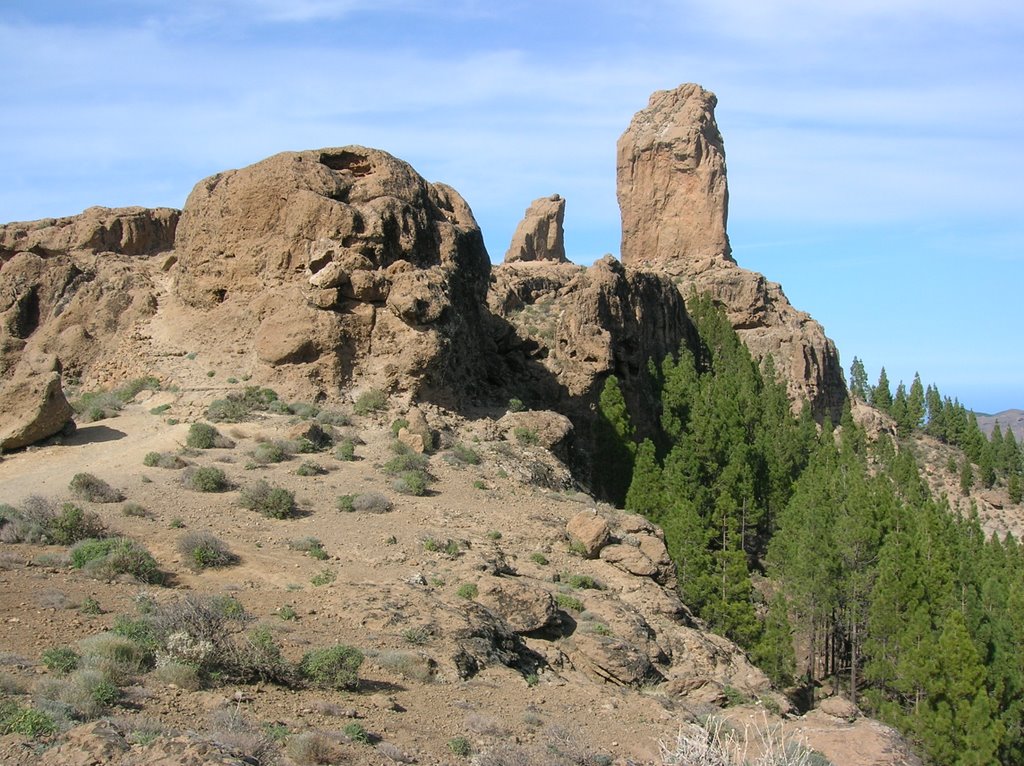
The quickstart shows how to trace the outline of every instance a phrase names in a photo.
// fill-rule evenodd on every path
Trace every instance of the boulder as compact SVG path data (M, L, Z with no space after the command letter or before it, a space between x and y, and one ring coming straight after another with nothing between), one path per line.
M567 522L566 531L572 540L581 546L587 558L597 558L604 546L608 544L611 538L611 533L609 523L593 509L577 513Z
M500 616L515 633L529 633L544 629L557 619L558 614L553 598L547 591L525 585L506 578L495 578L482 584L477 601Z
M833 696L824 699L818 704L818 709L825 714L848 721L853 721L861 714L856 705L844 697Z
M533 201L515 231L503 262L508 263L523 261L552 261L562 263L568 262L565 255L563 226L565 207L565 200L556 194Z
M63 393L59 362L53 355L29 355L23 358L11 378L0 390L0 450L11 450L24 447L63 431L73 416L73 411Z
M535 438L538 445L550 450L555 450L562 445L572 432L573 428L571 421L565 416L553 411L523 411L506 413L498 422L497 427L507 440L522 441L522 435L528 432L533 436L527 439Z

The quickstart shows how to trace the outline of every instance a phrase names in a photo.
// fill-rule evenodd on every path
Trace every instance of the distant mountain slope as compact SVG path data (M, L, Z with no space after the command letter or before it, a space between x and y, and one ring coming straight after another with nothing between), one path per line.
M992 415L977 413L976 415L979 427L986 436L990 436L996 423L1000 424L1001 431L1005 434L1008 428L1012 430L1016 439L1020 441L1024 436L1024 409L1010 409Z

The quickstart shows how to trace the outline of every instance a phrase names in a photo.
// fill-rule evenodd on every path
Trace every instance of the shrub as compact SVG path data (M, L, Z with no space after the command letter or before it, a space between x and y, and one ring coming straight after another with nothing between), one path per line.
M148 518L150 514L144 507L137 503L130 502L124 505L121 510L122 516L137 518ZM86 536L90 537L94 537L97 535L93 534Z
M102 537L105 533L105 528L101 520L96 514L84 511L80 508L70 503L65 503L62 507L62 512L52 520L46 536L53 542L60 545L70 545L84 539Z
M334 646L315 649L305 654L300 663L299 672L306 681L317 688L341 690L357 688L359 681L357 673L364 659L362 652L353 647L340 644Z
M98 601L93 596L87 596L82 602L79 607L79 609L83 614L92 615L98 615L104 613Z
M293 493L280 487L273 487L265 481L261 480L242 490L240 500L243 507L257 512L270 518L285 519L293 515L296 509Z
M509 412L520 412L526 410L526 407L521 399L515 398L510 398L508 402L507 408Z
M530 560L537 564L541 566L547 565L549 561L543 553L539 552L534 552L529 555Z
M121 574L128 574L145 583L162 583L164 578L151 554L142 546L130 539L122 538L89 539L78 542L71 550L70 563L73 568L81 569L92 576L102 579L111 579Z
M0 702L0 734L18 734L32 738L36 738L56 733L57 726L53 718L49 714L30 707L23 707L11 702Z
M343 755L337 742L321 732L315 731L306 731L289 738L285 749L288 755L293 761L301 766L317 766L321 764L329 764L340 763Z
M120 502L125 499L121 492L111 487L108 483L89 473L79 473L74 475L69 485L69 489L76 497L90 502L101 503L109 503Z
M409 421L404 418L399 418L392 422L390 429L392 436L397 437L398 433L404 428L407 429L409 426Z
M59 676L65 676L77 669L81 658L77 652L69 647L55 647L46 650L42 653L41 660L44 666L51 672Z
M327 470L319 464L309 461L304 461L296 471L297 475L305 477L323 475L327 474Z
M386 462L382 468L385 473L392 476L397 476L405 472L414 470L425 471L429 465L429 458L413 451L401 442L396 441L392 443L392 450L398 454Z
M400 494L416 496L422 496L426 494L429 481L429 477L424 471L405 471L392 482L392 488Z
M469 740L461 736L459 737L454 737L448 741L448 747L452 754L459 757L470 757L472 750Z
M582 612L584 608L583 603L576 597L560 593L555 596L556 604L561 608L567 610Z
M433 636L433 632L431 628L427 626L417 626L403 630L402 635L403 639L408 643L415 645L423 645L429 642Z
M168 469L180 469L185 468L188 464L182 458L175 454L166 452L162 453L153 451L146 454L143 460L143 464L148 467L158 467Z
M539 444L539 436L536 430L522 426L513 429L513 434L517 442L526 446L530 446Z
M316 414L314 419L322 425L345 426L351 425L351 419L349 415L345 413L337 411L332 411L322 410Z
M187 472L184 478L187 487L202 492L218 492L225 491L229 486L224 470L210 466L201 466Z
M193 423L190 427L186 439L186 446L195 449L234 448L234 442L220 433L215 427L207 423Z
M324 569L322 570L311 578L311 584L317 587L329 584L335 581L336 577L336 573L329 569Z
M343 732L348 739L352 742L356 742L364 744L370 744L371 738L369 734L363 725L357 722L350 722L343 727Z
M387 406L387 395L379 389L371 388L361 393L356 399L352 410L358 415L365 415L382 410Z
M566 583L571 587L575 589L600 589L600 584L592 577L588 575L574 574L570 574L561 576L561 581Z
M200 675L195 666L174 661L169 661L154 670L152 674L158 681L166 685L173 685L187 691L198 691L202 686Z
M122 387L108 391L85 392L78 399L71 402L72 407L77 414L84 415L87 421L94 421L116 416L125 404L133 400L138 393L145 389L156 390L160 388L160 381L153 376L131 380Z
M258 445L251 454L255 463L264 465L268 464L279 463L288 460L291 456L282 442L265 442Z
M223 541L210 533L202 531L186 533L178 542L178 550L186 559L190 567L195 571L201 571L208 568L216 568L229 566L235 564L239 561L238 556L231 552Z
M369 492L355 495L342 495L338 497L337 506L340 511L345 512L384 513L390 511L393 506L390 500L378 493Z
M340 461L347 462L351 462L355 460L355 445L354 440L348 438L341 441L338 445L335 451L335 457Z
M314 559L323 560L329 557L323 547L322 543L318 538L312 537L306 537L295 540L289 541L287 545L290 549L304 552Z
M115 682L126 682L133 676L152 666L153 656L151 649L129 638L113 632L104 632L86 638L79 642L81 653L81 667L90 668L101 671L105 677Z
M464 583L458 587L456 594L461 598L468 600L472 600L476 598L479 592L478 586L473 583Z
M268 411L273 403L278 401L278 396L272 389L255 386L247 386L243 391L229 394L226 399L216 400L210 404L205 414L206 419L213 422L240 422L249 418L253 411Z
M298 615L294 607L288 605L284 605L277 610L277 614L280 619L287 621L293 621L298 619Z
M462 444L457 444L451 449L451 454L458 462L470 465L479 465L481 462L481 458L478 452L471 448Z

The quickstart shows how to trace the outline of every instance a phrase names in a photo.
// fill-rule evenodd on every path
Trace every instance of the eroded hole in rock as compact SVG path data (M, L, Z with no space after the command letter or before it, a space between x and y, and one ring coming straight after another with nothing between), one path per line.
M213 290L213 296L218 303L223 303L227 296L227 290L222 288Z
M16 315L12 324L12 334L23 339L27 338L39 327L40 313L39 299L36 288L34 287L24 295L19 298L16 305Z
M308 268L313 274L317 273L333 261L334 250L329 250L321 254L311 258L308 264Z
M354 152L344 151L336 153L321 153L319 162L332 170L338 171L347 170L357 177L362 177L368 175L373 171L373 167L367 158Z

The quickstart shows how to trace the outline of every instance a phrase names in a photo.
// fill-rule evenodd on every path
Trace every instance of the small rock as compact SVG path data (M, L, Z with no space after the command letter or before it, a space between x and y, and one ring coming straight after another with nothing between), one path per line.
M595 509L581 511L570 519L566 526L567 533L584 548L587 558L596 558L604 546L608 544L611 537L610 528L606 520L598 514Z

